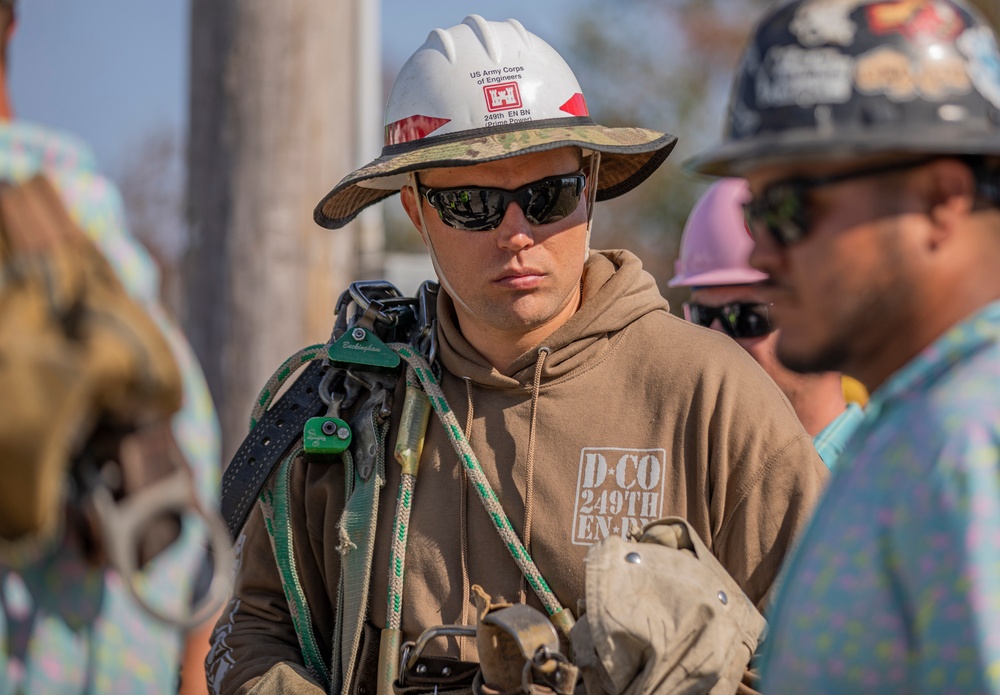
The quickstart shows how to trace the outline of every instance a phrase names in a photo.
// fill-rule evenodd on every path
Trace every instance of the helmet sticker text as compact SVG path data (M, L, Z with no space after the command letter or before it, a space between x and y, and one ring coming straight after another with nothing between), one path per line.
M854 42L857 26L850 18L850 14L858 7L873 0L819 0L800 5L788 28L801 45L808 47L820 46L826 44L835 44L846 47Z
M731 129L727 136L732 137L745 137L757 132L761 124L761 117L759 113L748 106L742 99L734 98L732 104L728 121Z
M729 136L742 137L756 132L760 126L761 120L760 115L746 103L744 95L733 92L728 122ZM737 74L744 75L756 74L760 67L760 53L756 45L751 44L744 53Z
M576 545L591 545L613 534L625 538L633 525L641 526L662 516L666 453L665 449L583 448L581 453L571 542Z
M964 32L957 40L958 47L967 58L969 75L974 85L979 92L996 107L1000 109L1000 54L993 32L986 26L980 26Z
M881 2L867 8L869 27L874 34L900 33L910 39L923 38L949 40L958 35L965 27L961 18L957 12L950 4L943 2L929 2L925 0L896 0L891 2Z
M853 59L842 54L837 49L818 49L808 50L793 46L778 46L768 50L756 83L756 107L761 108L792 106L806 107L819 104L846 103L852 95Z
M973 87L961 57L943 47L932 57L924 56L915 62L907 55L889 47L881 47L857 58L855 82L859 92L865 94L883 94L893 101L907 101L920 96L932 101L940 101L952 95L969 93Z
M488 127L531 121L531 109L524 106L520 91L519 81L525 78L525 68L520 65L508 65L497 67L492 66L469 72L469 78L481 86L486 110L483 116L483 126Z

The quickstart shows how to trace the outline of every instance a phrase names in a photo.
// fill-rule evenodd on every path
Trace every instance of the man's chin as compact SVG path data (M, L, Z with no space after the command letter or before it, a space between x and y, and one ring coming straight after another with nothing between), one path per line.
M786 368L797 373L806 374L835 371L841 371L847 361L848 353L846 347L839 343L831 343L824 345L798 345L789 339L787 330L783 330L779 338L776 351L779 362Z

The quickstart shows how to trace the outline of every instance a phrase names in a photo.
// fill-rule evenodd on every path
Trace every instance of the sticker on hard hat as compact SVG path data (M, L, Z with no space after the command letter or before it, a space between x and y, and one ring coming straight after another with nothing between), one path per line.
M882 94L895 101L908 101L919 95L929 100L938 101L953 95L968 94L972 88L972 83L966 71L965 62L952 51L942 47L936 59L923 56L915 62L908 55L889 47L881 47L857 58L855 82L859 92L865 94Z
M927 0L897 0L890 2L881 2L867 7L869 29L876 35L898 33L910 39L923 38L931 38L948 41L954 38L965 28L965 24L954 8L942 2L927 2Z
M422 139L451 121L449 119L418 115L414 115L385 125L384 145L394 145Z
M813 3L800 6L789 26L789 30L804 47L819 46L827 43L848 46L854 42L858 26L849 18L852 10L872 0L821 0Z
M994 35L988 27L980 26L966 31L959 37L956 43L968 60L968 70L970 78L978 91L996 107L1000 109L1000 54Z
M777 46L770 49L765 56L762 69L756 82L756 108L791 106L805 107L820 104L845 103L850 100L853 90L852 81L854 62L850 56L843 55L835 49L817 49L809 50L794 46Z
M483 90L486 98L486 105L489 112L505 111L522 108L522 102L517 82L507 82L505 83L485 86Z

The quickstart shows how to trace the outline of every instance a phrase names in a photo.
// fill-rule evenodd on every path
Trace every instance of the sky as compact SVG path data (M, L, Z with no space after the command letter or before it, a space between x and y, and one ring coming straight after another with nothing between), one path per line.
M166 129L182 132L187 123L188 3L180 0L19 0L19 25L10 52L12 93L17 117L76 133L92 145L100 163L112 171L120 170L123 160L149 132ZM473 10L492 20L515 16L532 31L558 47L561 10L571 7L570 0L505 0L500 15L484 2L447 0L419 3L402 0L384 0L380 7L384 66L396 69L421 44L432 28L454 26Z

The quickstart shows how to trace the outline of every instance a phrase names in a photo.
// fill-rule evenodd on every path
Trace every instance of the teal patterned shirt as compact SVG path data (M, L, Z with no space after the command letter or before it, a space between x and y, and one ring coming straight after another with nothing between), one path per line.
M830 485L785 572L772 614L761 667L764 693L1000 693L1000 302L995 302L948 331L873 393L862 423L835 468Z
M815 448L827 467L832 470L837 461L842 454L847 444L864 419L863 411L857 403L848 403L844 411L813 438Z
M91 568L76 549L67 544L18 572L0 563L0 695L43 693L47 695L175 693L183 635L142 613L114 571ZM128 292L152 314L170 343L184 378L184 405L172 422L175 438L191 464L201 498L210 506L218 480L220 449L218 423L202 372L187 342L158 303L159 273L148 253L127 233L120 196L115 186L99 174L89 148L75 138L23 122L0 123L0 180L20 182L42 172L54 183L72 217L108 259ZM142 592L158 607L176 614L188 606L202 555L193 529L187 528L179 541L150 564Z

